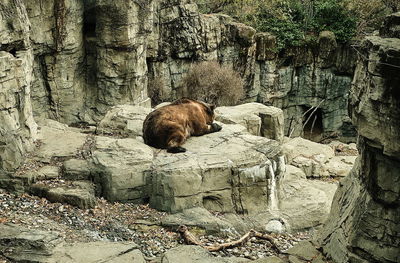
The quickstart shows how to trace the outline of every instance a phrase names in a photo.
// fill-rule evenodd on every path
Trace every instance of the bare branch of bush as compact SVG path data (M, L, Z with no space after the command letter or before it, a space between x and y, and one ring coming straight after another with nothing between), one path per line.
M164 82L162 78L160 77L153 77L148 80L148 90L147 88L149 98L151 99L152 105L157 105L164 101L163 100L164 94L163 95Z
M240 99L242 99L244 95L243 81L238 73L231 69L225 67L221 67L218 62L212 61L207 62L203 62L193 65L187 74L183 78L182 82L183 90L183 95L195 99L201 100L213 104L221 106L226 105L235 105L239 103Z
M259 232L252 229L248 232L238 239L227 243L209 245L207 246L201 243L188 229L186 225L182 225L177 229L186 244L191 245L197 245L202 247L206 249L211 252L215 251L219 251L225 249L244 245L253 237L260 239L266 240L270 242L272 247L279 253L281 253L277 243L274 238L270 235Z

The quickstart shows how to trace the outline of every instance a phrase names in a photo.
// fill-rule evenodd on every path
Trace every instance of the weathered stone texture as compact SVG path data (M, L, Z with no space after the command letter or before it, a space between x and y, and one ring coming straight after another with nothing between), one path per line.
M101 193L107 200L139 203L143 203L147 196L146 189L146 179L144 173L150 167L153 157L153 153L152 149L141 141L129 138L127 139L117 139L97 136L95 147L94 146L92 160L95 167L93 171L93 180L101 186Z
M32 26L32 41L35 57L34 69L35 79L33 86L33 105L35 116L55 119L64 123L95 122L113 105L127 103L139 103L147 98L146 89L147 85L146 46L145 37L149 31L147 19L151 2L101 1L60 0L54 1L24 0Z
M55 1L27 0L23 0L25 5L32 25L32 45L35 57L34 62L34 82L32 88L32 97L34 113L36 117L55 119L67 123L76 122L83 109L85 101L84 63L85 55L82 32L83 24L83 14L84 10L83 1L75 0L59 0Z
M334 199L330 219L327 225L319 235L318 240L327 254L336 262L400 262L400 237L399 233L400 225L400 181L398 176L400 169L400 143L399 139L400 121L400 99L398 87L400 80L400 38L384 38L380 36L366 37L359 48L360 55L353 82L350 98L351 117L359 132L358 147L361 155L358 159L350 175L342 181ZM394 24L386 22L386 26ZM398 19L396 27L400 26ZM393 22L392 17L387 18Z
M320 130L314 132L315 140L332 135L337 135L350 140L354 139L354 133L346 112L347 95L354 69L355 51L348 46L338 45L332 32L322 32L317 47L307 47L289 48L277 54L276 38L268 33L257 33L253 28L237 22L225 15L214 14L210 15L200 14L193 0L131 1L100 1L60 0L55 1L25 0L18 2L22 10L26 8L31 26L32 36L13 41L20 46L26 46L31 42L34 53L32 95L34 115L43 118L51 118L67 124L86 122L93 124L98 122L111 107L120 104L140 104L148 99L147 90L157 90L161 101L170 101L182 96L183 90L181 80L192 64L199 61L216 61L239 72L245 83L246 97L245 102L258 102L279 107L284 110L286 121L285 135L303 135L304 111L316 105L320 110L317 123ZM7 34L13 36L21 32L16 25L15 30L8 29Z
M13 171L19 166L24 159L24 154L33 148L33 140L36 139L36 124L32 117L31 94L32 68L33 59L32 50L29 44L29 29L30 23L24 6L21 1L14 0L5 2L0 4L0 46L0 176Z
M331 135L338 136L345 140L354 140L355 132L348 117L347 110L348 93L355 64L355 51L348 45L337 44L332 32L325 31L320 34L317 46L312 48L306 46L286 49L278 55L273 56L273 52L269 52L270 57L261 54L257 56L257 62L255 66L255 78L252 90L259 102L278 107L284 110L286 120L285 129L285 134L294 136L307 135L304 127L309 115L304 113L312 107L317 107L320 115L316 119L315 126L314 135L309 137L318 140ZM274 49L273 38L257 36L257 50ZM316 112L308 122L312 124Z
M271 199L275 192L271 192L271 184L284 172L279 164L280 149L279 144L275 141L245 133L238 133L234 126L224 125L220 132L189 140L185 143L188 153L173 155L162 153L158 154L154 161L149 179L152 186L150 192L150 204L159 209L176 212L186 208L202 206L210 210L225 212L234 212L242 214L253 214L268 210L269 206L273 206L272 202L277 201Z
M253 135L261 136L281 142L283 141L284 116L282 111L278 108L264 105L259 103L248 103L232 107L218 107L215 112L216 114L216 120L226 124L239 124L247 128L247 131Z
M142 136L142 130L143 122L146 117L151 111L151 109L146 107L127 105L119 105L111 108L100 122L95 133L99 134L118 135L126 137L134 138L138 136Z
M62 240L60 233L27 228L12 224L0 224L0 253L4 257L12 262L37 262L41 263L50 262L100 262L118 262L122 263L129 262L145 263L146 261L136 244L131 242L105 242L107 241L67 243Z

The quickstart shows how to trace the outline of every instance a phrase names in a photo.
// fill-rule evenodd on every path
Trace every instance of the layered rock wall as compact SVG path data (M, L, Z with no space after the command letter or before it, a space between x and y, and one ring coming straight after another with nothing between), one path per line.
M17 0L2 2L0 6L0 48L0 177L3 177L12 172L20 165L24 158L24 154L31 149L33 145L33 141L36 137L36 124L33 118L31 108L31 90L33 55L29 40L29 29L30 23L25 9L21 1Z
M333 202L330 220L325 228L320 234L318 240L327 254L336 262L400 262L400 223L400 182L399 178L400 164L400 144L399 140L400 122L400 95L399 91L400 75L400 40L396 34L396 30L387 30L399 28L400 22L392 17L400 17L399 12L386 20L381 36L367 37L358 48L360 53L350 97L351 117L359 132L358 147L361 154L349 177L342 181Z
M245 81L246 95L244 102L258 102L283 108L286 116L285 135L304 135L317 140L333 135L354 138L354 132L347 116L346 103L354 67L354 52L350 47L337 44L333 35L325 31L313 45L285 50L277 54L275 38L267 33L257 33L253 28L236 22L228 16L215 14L209 15L200 14L196 4L191 0L130 1L74 0L45 1L41 0L24 0L18 2L27 13L31 28L30 37L25 36L27 42L31 42L34 57L33 66L32 100L34 116L41 118L50 118L69 124L82 123L96 124L112 106L123 104L137 104L149 106L148 90L156 90L161 101L170 101L182 96L182 77L196 61L214 60L239 72Z
M69 0L46 1L36 0L24 0L32 26L32 44L34 48L35 60L34 68L35 78L33 89L33 107L35 116L43 118L52 118L68 124L82 122L94 123L113 105L124 103L138 103L146 100L147 71L146 64L146 50L145 37L148 31L145 11L151 6L151 2L145 4L138 1L91 1Z
M251 96L256 97L258 101L267 104L271 104L284 110L286 117L285 135L302 136L318 141L331 136L337 136L344 140L351 141L355 136L355 131L352 127L347 111L348 96L356 59L355 52L350 45L337 44L334 35L330 32L321 32L317 42L309 46L288 49L273 56L269 50L274 49L274 40L270 37L266 39L263 34L256 35L257 43L266 47L257 51L256 55L257 61L255 67L255 79Z

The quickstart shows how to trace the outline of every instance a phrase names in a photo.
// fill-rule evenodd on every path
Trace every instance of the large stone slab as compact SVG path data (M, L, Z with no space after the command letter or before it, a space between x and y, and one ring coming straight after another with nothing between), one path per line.
M30 192L38 196L47 198L49 201L54 202L65 203L76 206L82 209L94 208L96 204L94 185L90 182L84 181L77 181L73 182L64 182L60 185L48 185L39 183L35 184L30 187Z
M348 175L354 164L357 155L357 151L348 151L348 153L353 155L345 156L335 156L335 150L331 147L327 145L316 143L300 137L298 137L291 139L287 139L283 145L283 151L288 163L303 170L307 177L343 177Z
M127 137L135 138L137 136L142 136L142 130L143 122L147 115L151 112L151 108L147 108L139 106L125 105L118 105L110 109L105 116L100 122L97 129L97 134L104 134L119 135Z
M12 224L0 224L0 254L13 262L68 262L72 263L79 262L109 262L126 263L130 262L145 263L145 259L135 243L129 242L107 242L103 241L91 242L65 243L59 237L58 233L54 232L31 229Z
M256 213L267 209L271 204L271 185L275 179L282 171L281 156L279 143L276 141L242 132L243 128L238 125L223 125L223 129L219 132L199 137L190 138L185 144L187 152L173 155L162 151L155 156L152 167L148 172L150 203L154 207L161 210L176 212L187 208L199 206L215 211L245 213Z
M279 210L275 211L275 214L282 218L286 225L286 229L292 231L314 227L323 224L327 220L330 210L333 197L337 188L337 183L306 179L304 172L300 169L291 165L287 165L284 176L279 181L279 189L278 193L279 199Z
M31 229L12 224L0 224L0 253L7 258L15 262L46 262L47 256L51 255L53 248L62 242L57 233L53 232Z
M216 120L228 124L239 124L247 128L250 133L257 136L262 136L282 142L284 134L284 120L283 111L278 108L257 103L248 103L231 107L220 107L216 108Z
M164 255L161 262L164 263L223 263L247 262L250 260L241 258L233 257L229 257L225 258L221 257L216 257L212 256L210 252L206 251L205 249L198 246L190 246L182 245L184 246L179 246L175 248L168 250Z
M35 159L36 159L42 162L50 162L52 159L57 158L63 159L75 157L84 144L88 135L79 132L75 130L70 128L67 125L48 119L40 121L40 128L38 134L38 138L41 143L40 147L35 152Z
M128 262L147 263L137 245L131 242L102 242L97 242L66 244L55 249L53 253L54 253L49 260L49 262L68 262L72 263L77 262L84 262L93 263L97 262L128 263Z
M101 186L101 195L110 201L137 202L144 202L147 196L145 187L146 183L144 171L148 170L152 164L153 156L153 149L138 140L129 138L125 139L118 139L98 136L92 153L91 161L94 167L92 173L93 180Z

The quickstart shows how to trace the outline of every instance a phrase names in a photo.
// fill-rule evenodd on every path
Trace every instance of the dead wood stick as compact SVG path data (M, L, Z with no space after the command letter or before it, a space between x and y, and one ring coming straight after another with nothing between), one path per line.
M265 234L255 231L254 234L255 237L257 238L266 240L270 242L272 246L278 253L282 253L282 252L279 248L274 238L271 236L267 234Z
M244 235L239 239L234 241L220 244L217 244L209 246L204 246L204 248L211 252L218 251L228 248L235 247L242 245L250 239L254 234L254 230L250 230L249 232Z
M186 244L191 245L196 245L203 246L199 240L188 230L187 226L183 225L182 225L178 227L178 231L185 242Z
M251 230L237 240L225 243L206 246L201 243L188 229L185 225L181 225L178 229L178 231L186 244L191 245L198 245L206 249L211 252L219 251L224 249L229 248L240 246L247 242L250 238L255 237L261 239L267 240L271 243L273 248L279 253L281 252L277 244L272 236L258 232L254 230Z

